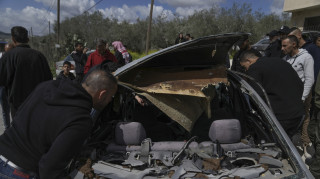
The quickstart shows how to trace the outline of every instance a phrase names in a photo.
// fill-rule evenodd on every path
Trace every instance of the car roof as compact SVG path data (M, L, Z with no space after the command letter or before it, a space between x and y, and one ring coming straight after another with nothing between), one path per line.
M141 58L130 63L120 68L115 72L115 76L121 75L137 67L146 67L175 66L189 66L200 65L207 66L220 65L225 63L229 49L236 43L244 39L247 39L250 34L248 33L230 33L226 34L222 34L214 35L203 37L171 46L154 53Z

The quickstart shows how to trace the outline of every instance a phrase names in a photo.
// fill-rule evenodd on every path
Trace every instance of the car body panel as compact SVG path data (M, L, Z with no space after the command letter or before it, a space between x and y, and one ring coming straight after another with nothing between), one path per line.
M235 33L233 34L222 34L205 37L200 38L178 44L167 48L146 56L140 59L134 61L120 68L115 72L115 76L119 76L119 77L137 67L162 67L160 66L171 67L178 66L182 67L193 66L218 65L224 65L227 54L232 45L240 40L249 36L249 34L243 33ZM226 41L226 35L229 38Z
M206 95L200 90L208 84L215 84L221 82L227 83L227 75L225 69L222 65L218 67L214 67L210 69L204 69L196 71L192 70L187 72L183 67L179 68L167 69L157 69L147 68L143 69L133 70L127 75L122 75L121 79L121 83L125 84L133 88L143 91L151 93L177 94L184 95L196 96L201 97L206 97Z
M320 35L320 31L303 31L302 34L302 38L303 36L304 40L313 42L317 36L318 37Z
M233 44L249 35L247 34L225 34L201 38L176 45L164 51L157 52L139 60L129 63L115 72L115 76L119 77L119 83L150 94L143 95L165 113L190 132L195 122L204 110L210 118L210 101L214 96L214 94L206 93L206 88L208 88L208 84L227 83L227 75L224 64L225 62L225 56ZM228 41L224 36L229 36ZM161 95L161 94L168 94L171 96ZM161 59L161 64L158 63L159 59ZM194 96L199 98L191 98Z
M227 52L233 44L249 35L247 34L225 34L223 35L219 35L207 37L185 42L168 48L134 61L120 68L114 74L119 78L119 82L127 85L131 87L145 92L154 93L174 94L206 97L206 95L200 90L208 84L215 84L221 82L228 82L224 65ZM224 36L230 36L226 42Z
M172 119L178 123L188 131L190 132L192 129L194 124L204 111L205 109L209 109L210 105L210 101L205 98L201 98L192 96L180 95L171 95L150 93L142 93L141 95L147 98L148 100ZM209 112L205 113L209 114Z
M265 51L269 45L270 43L270 41L268 37L266 37L260 40L256 43L252 45L252 49L253 48L259 51Z

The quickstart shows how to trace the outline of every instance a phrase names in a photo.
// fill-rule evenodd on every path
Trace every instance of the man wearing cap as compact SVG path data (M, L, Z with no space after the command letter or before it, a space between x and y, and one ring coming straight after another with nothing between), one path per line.
M282 26L279 30L280 40L282 40L286 38L290 32L290 28L287 26Z
M278 31L274 30L272 30L272 31L265 35L269 36L269 39L270 43L266 50L265 51L265 56L268 57L280 57L280 58L284 57L284 55L281 50L281 41L279 39L279 35Z

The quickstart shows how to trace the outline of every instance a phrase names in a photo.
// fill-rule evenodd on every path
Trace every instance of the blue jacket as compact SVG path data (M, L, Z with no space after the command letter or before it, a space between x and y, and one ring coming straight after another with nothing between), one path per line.
M311 42L307 42L300 48L306 49L313 58L314 60L314 74L315 82L318 75L318 73L320 69L320 48Z

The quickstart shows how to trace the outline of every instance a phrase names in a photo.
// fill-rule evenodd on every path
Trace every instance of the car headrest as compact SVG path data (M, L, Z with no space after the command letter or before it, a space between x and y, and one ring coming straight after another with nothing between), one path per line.
M239 120L235 119L223 119L221 120L217 120L212 123L209 132L209 138L214 142L218 141L217 140L222 144L227 144L240 142L241 138L241 126Z
M141 123L135 122L120 122L116 125L115 132L115 143L117 143L119 145L140 145L142 141L142 140L146 138L146 133L144 128Z

